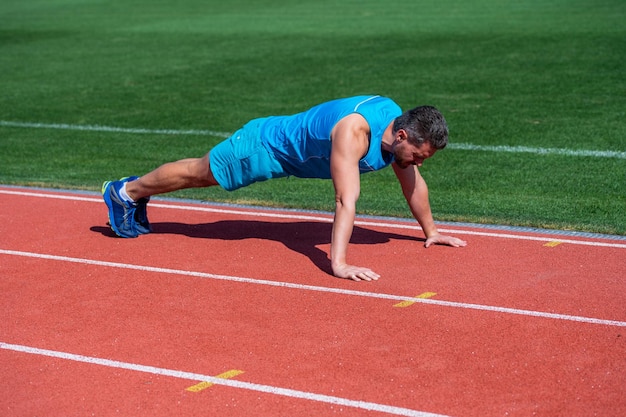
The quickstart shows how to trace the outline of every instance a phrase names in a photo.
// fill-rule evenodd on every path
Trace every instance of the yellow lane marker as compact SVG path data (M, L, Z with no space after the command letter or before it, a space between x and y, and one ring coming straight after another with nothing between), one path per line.
M204 381L206 382L201 382L193 386L186 388L187 391L194 392L198 392L210 387L215 383L208 382ZM216 378L229 379L244 373L244 371L238 370L231 370L218 375L217 374Z
M416 302L406 300L401 302L394 305L394 307L398 307L401 308L407 307L415 303ZM436 295L436 293L432 292L426 292L416 296L415 298L422 299L430 298Z
M542 245L545 247L555 247L561 244L563 242L557 241L552 241Z

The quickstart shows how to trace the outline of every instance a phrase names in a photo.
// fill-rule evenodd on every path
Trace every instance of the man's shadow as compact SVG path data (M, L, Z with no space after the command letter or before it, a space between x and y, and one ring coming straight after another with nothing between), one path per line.
M332 227L331 223L312 222L308 221L288 222L271 222L252 220L224 220L211 223L195 224L171 223L158 223L153 225L154 233L173 234L182 234L194 238L229 240L264 239L279 242L289 249L305 256L322 271L332 275L330 260L327 253L317 246L330 244ZM392 239L419 240L418 238L404 235L376 231L360 227L355 225L350 243L367 245L387 243Z
M152 223L153 230L152 234L171 234L184 235L192 238L230 240L261 239L270 240L282 243L287 248L303 255L310 259L312 263L325 273L332 275L330 260L327 253L316 246L330 244L332 227L331 223L314 222L310 221L284 222L271 222L252 220L223 220L210 223L190 224L171 222ZM424 241L418 237L384 232L379 232L354 225L350 245L369 245L386 243L393 239L419 241ZM110 229L98 228L93 227L92 230L111 236Z

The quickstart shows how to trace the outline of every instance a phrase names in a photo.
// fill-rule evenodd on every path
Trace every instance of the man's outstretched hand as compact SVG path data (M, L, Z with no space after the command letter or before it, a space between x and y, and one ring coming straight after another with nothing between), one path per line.
M467 242L457 238L450 236L448 236L437 234L430 237L426 241L424 246L427 248L433 244L437 244L446 245L454 247L463 247L467 245Z
M350 279L356 281L373 281L377 280L381 276L376 273L368 268L354 266L352 265L345 264L337 266L333 266L333 274L337 277L346 279Z

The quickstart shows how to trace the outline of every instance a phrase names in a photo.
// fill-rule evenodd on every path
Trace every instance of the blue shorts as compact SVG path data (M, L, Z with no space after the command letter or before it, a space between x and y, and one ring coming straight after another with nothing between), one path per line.
M232 191L259 181L263 181L273 178L284 177L288 175L277 160L270 154L262 142L259 132L262 120L253 120L237 131L228 139L220 143L210 151L209 156L210 167L214 177L225 190Z

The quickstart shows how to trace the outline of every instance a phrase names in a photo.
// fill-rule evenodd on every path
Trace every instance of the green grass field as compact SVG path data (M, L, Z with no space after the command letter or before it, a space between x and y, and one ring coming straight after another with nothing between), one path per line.
M232 1L44 0L3 0L0 6L0 183L97 190L104 180L143 173L169 160L202 155L222 139L219 135L171 134L49 128L41 125L102 126L133 129L204 130L229 133L254 117L297 112L328 99L359 94L379 94L391 97L405 109L422 104L436 105L445 115L451 128L451 146L426 162L422 170L429 186L435 220L480 222L626 234L626 4L623 0L411 1L236 0ZM334 198L331 182L290 178L262 183L231 193L216 189L185 190L171 195L185 198L328 210L333 210ZM391 169L363 176L359 212L366 214L410 217ZM538 153L535 148L561 149L562 153ZM518 152L519 146L532 148L530 152Z

